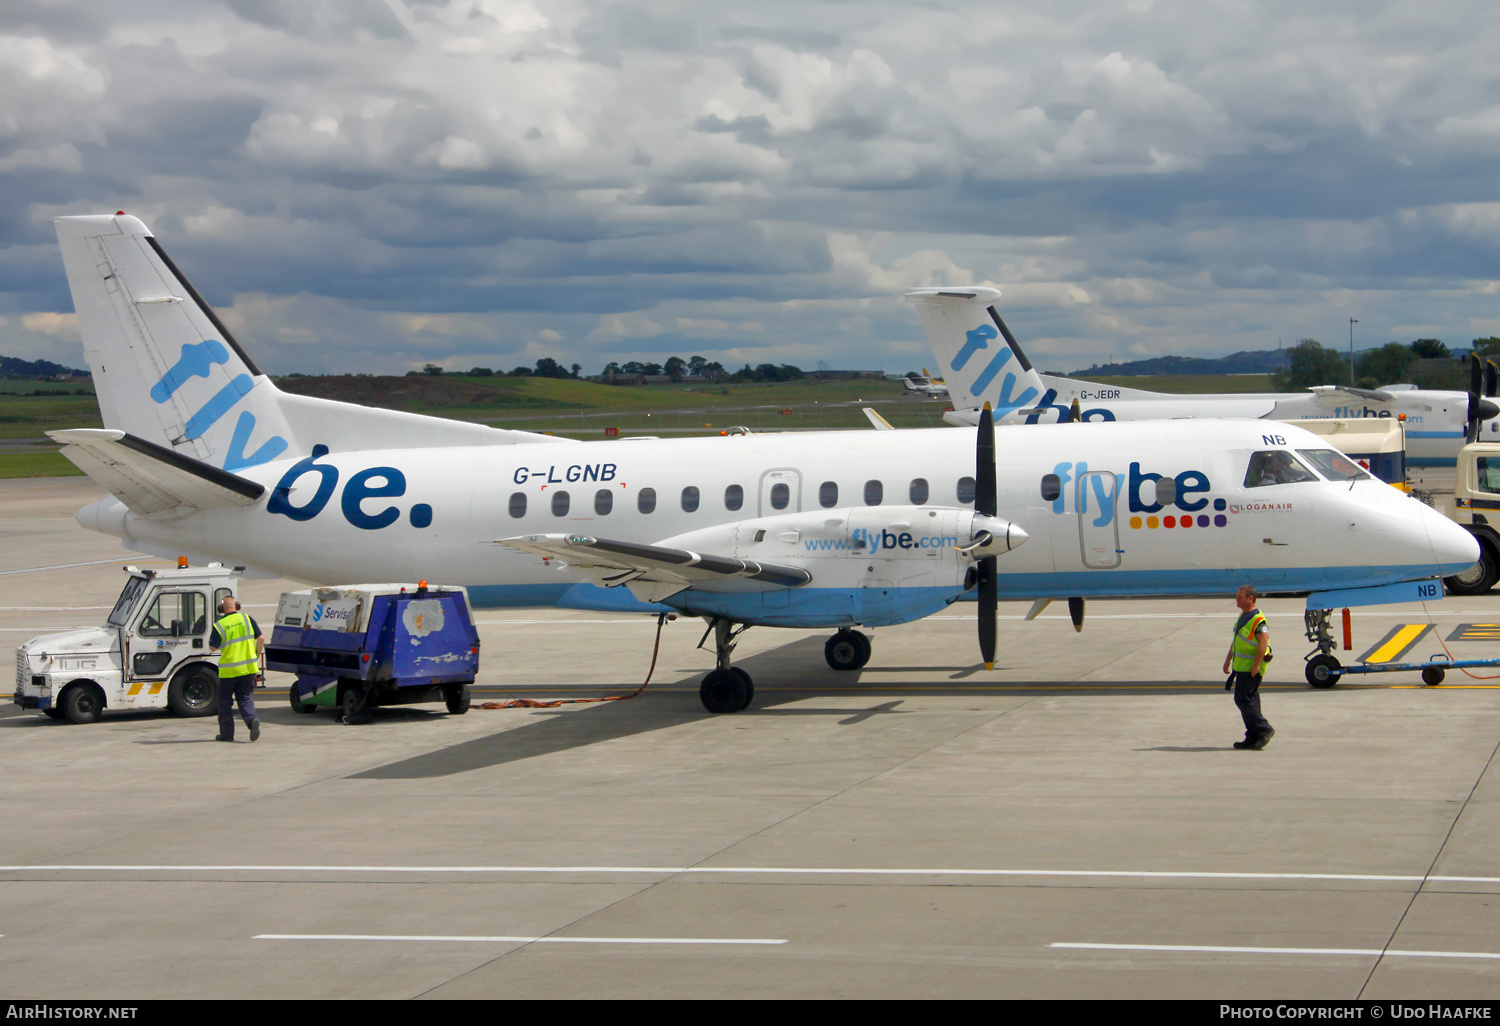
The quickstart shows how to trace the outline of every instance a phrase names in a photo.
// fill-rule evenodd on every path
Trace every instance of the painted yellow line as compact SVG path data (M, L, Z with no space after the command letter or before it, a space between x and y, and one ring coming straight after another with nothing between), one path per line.
M1381 663L1394 661L1408 646L1429 629L1428 624L1409 624L1403 626L1383 645L1364 660L1368 663Z

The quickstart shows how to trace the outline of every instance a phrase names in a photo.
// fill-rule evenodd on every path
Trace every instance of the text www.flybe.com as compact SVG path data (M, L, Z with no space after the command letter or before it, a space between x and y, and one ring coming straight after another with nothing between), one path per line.
M888 549L933 549L958 547L957 536L929 536L915 537L908 532L870 531L860 528L853 531L848 539L841 538L827 539L805 539L804 544L806 551L878 551Z

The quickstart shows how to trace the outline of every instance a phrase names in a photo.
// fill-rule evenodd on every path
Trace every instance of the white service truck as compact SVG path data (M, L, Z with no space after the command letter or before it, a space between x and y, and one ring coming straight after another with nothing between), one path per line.
M15 704L80 724L96 721L104 711L167 708L181 716L204 716L217 713L217 655L209 651L209 638L219 605L226 596L235 596L241 569L212 563L207 566L144 570L126 565L127 581L104 625L34 637L17 648Z

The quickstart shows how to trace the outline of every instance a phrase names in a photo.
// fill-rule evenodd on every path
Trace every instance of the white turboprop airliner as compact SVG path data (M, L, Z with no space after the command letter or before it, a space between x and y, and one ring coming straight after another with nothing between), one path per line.
M916 304L956 409L943 418L953 424L973 426L985 401L992 406L997 423L1062 423L1075 416L1084 421L1162 420L1199 417L1263 419L1277 421L1406 417L1407 464L1413 466L1452 466L1462 445L1479 437L1482 423L1489 422L1483 436L1500 438L1500 407L1484 398L1477 380L1470 392L1423 390L1404 386L1373 390L1324 385L1299 393L1166 394L1043 374L1035 371L995 308L1001 291L985 287L915 289L905 296ZM969 300L962 308L930 301L934 296Z
M315 583L424 579L467 585L475 605L533 605L701 616L712 624L719 665L701 685L704 704L717 713L745 708L753 693L749 676L729 662L736 632L752 625L834 629L825 651L830 666L853 670L869 659L869 641L853 627L905 623L941 610L977 586L983 661L993 662L996 600L1101 596L1230 594L1246 580L1278 594L1406 587L1442 594L1434 578L1467 569L1479 556L1473 536L1442 516L1368 476L1299 427L1241 421L992 428L985 417L976 436L949 428L579 442L284 394L261 372L136 217L59 217L56 228L106 428L55 432L64 454L112 494L77 513L82 526L118 537L133 551L227 562Z

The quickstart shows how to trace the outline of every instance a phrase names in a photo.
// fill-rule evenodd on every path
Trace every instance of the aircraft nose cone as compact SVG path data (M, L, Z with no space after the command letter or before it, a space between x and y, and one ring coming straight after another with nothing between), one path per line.
M1480 557L1479 543L1468 531L1434 510L1428 509L1423 512L1439 576L1451 576L1470 568Z

